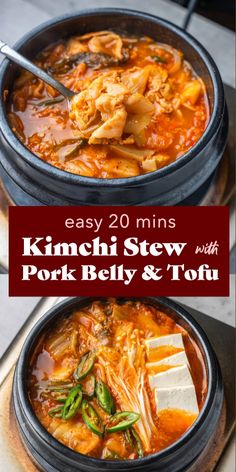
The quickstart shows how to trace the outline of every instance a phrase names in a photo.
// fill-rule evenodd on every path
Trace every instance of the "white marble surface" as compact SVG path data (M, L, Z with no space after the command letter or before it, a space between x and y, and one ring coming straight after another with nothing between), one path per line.
M173 300L185 304L194 308L214 318L224 322L232 326L235 326L235 287L236 279L235 275L231 275L230 280L230 297L173 297Z
M25 33L33 27L54 16L82 9L96 7L122 7L134 9L157 15L169 20L178 25L182 25L186 10L178 5L174 4L168 0L149 0L145 3L141 0L87 0L83 2L75 0L0 0L1 11L0 15L1 19L1 39L9 42L11 45ZM229 30L198 15L194 14L189 27L189 32L195 36L207 49L215 60L221 72L224 82L230 85L234 85L235 81L235 46L234 33Z
M40 298L32 297L8 297L8 275L0 275L0 357L7 348L11 342L17 334L19 330L30 314L33 309L36 305Z

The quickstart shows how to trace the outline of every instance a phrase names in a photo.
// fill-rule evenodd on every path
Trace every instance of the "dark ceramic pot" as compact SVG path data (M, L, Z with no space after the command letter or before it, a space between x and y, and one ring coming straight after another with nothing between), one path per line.
M158 308L166 313L187 330L198 346L204 359L207 374L208 390L206 400L198 418L190 429L176 442L161 452L142 458L131 461L110 461L89 457L78 453L68 448L52 437L40 423L34 413L28 398L26 381L30 359L39 338L45 330L61 317L68 316L75 308L82 308L90 303L93 298L69 298L57 305L45 314L32 329L27 338L20 354L14 377L13 388L13 402L20 435L29 453L40 469L46 472L96 472L101 471L126 472L135 471L152 472L186 472L207 445L217 428L221 412L223 400L223 390L221 374L217 360L209 342L204 332L192 317L181 307L168 299L153 297L141 298L143 302Z
M80 176L63 171L45 162L30 152L13 133L8 123L4 100L0 104L0 117L1 141L0 160L2 168L2 178L14 202L19 205L160 205L197 204L206 190L223 153L226 142L228 122L222 81L215 63L204 48L190 35L176 26L157 17L136 11L121 9L98 9L65 15L51 20L36 28L22 38L14 47L29 59L34 59L36 54L50 43L74 34L82 34L93 30L116 29L133 34L142 35L147 34L158 41L169 44L181 50L206 85L210 106L211 118L207 128L198 143L181 158L164 168L148 174L122 179L99 179ZM11 90L18 69L5 58L0 68L0 94L2 98L5 89Z

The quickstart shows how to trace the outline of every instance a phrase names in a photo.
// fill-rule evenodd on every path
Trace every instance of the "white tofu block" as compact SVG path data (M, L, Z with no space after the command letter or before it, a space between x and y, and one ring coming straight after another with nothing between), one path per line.
M184 364L189 365L189 362L186 354L185 351L182 351L167 357L159 361L147 363L146 366L149 368L155 367L163 365L167 365L173 366L182 365Z
M188 386L178 386L170 388L163 388L155 389L155 397L157 412L167 409L178 409L183 410L189 412L193 414L198 414L199 412L195 388L193 384Z
M146 339L145 342L147 348L150 349L157 348L161 346L165 346L166 345L184 349L183 339L181 333L175 333L177 334L173 334L162 336L155 338Z
M176 386L184 386L193 385L192 378L188 367L185 363L185 365L174 367L166 371L160 372L154 375L149 375L149 382L151 388L168 388Z

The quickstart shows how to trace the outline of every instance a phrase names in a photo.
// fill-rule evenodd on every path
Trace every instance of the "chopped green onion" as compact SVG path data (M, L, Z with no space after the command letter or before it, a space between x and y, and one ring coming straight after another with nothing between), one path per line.
M54 104L60 103L65 100L65 97L59 97L61 96L50 99L47 99L37 103L37 106L47 106L45 107L49 106L56 105Z
M64 159L66 162L71 159L75 157L79 150L87 144L87 140L83 139L79 139L76 144L72 145L69 146L69 150L67 145L65 148L61 148L58 152L59 158Z
M48 391L61 392L66 392L73 387L73 383L63 383L49 382L44 389L45 391L50 390Z
M130 446L135 449L135 450L139 457L143 457L143 449L142 442L138 434L134 428L132 426L129 430L128 428L124 433L125 439Z
M55 417L57 418L61 418L62 416L62 412L63 406L58 406L53 408L49 410L48 411L48 415L53 418Z
M67 397L57 397L56 400L58 403L63 403L64 405L65 401L66 403Z

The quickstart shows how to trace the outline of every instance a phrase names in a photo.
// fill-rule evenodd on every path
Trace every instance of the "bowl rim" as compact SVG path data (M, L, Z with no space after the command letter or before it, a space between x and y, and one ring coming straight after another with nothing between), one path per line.
M208 124L204 132L195 145L180 158L166 166L153 172L132 177L108 179L104 178L87 177L60 169L53 165L45 161L29 150L16 136L9 125L3 100L0 100L0 130L11 148L16 151L29 166L46 175L50 175L64 183L73 184L84 186L103 187L119 187L124 185L133 184L139 185L145 182L151 182L164 176L177 171L199 154L212 138L216 132L222 119L224 104L224 92L221 77L217 67L213 59L205 48L190 34L178 26L155 15L131 9L119 8L95 8L76 11L72 13L59 16L42 23L25 34L13 47L17 50L19 49L30 40L47 29L76 18L80 19L84 17L108 15L118 16L125 15L156 23L170 30L184 41L194 48L207 68L209 74L213 85L214 97L213 107ZM0 67L0 93L3 92L3 82L7 71L11 63L6 57Z
M28 334L22 347L17 364L15 375L15 379L17 383L20 406L24 411L31 426L37 435L50 447L56 450L58 454L66 456L72 461L76 461L87 462L96 466L100 466L108 463L112 466L117 466L117 461L96 458L77 452L63 444L53 437L39 421L32 407L28 396L26 384L26 377L27 361L31 350L38 338L48 326L54 320L56 316L65 316L78 306L85 306L96 300L104 300L111 297L70 297L55 305L44 314L36 323ZM191 315L180 305L166 297L115 297L119 300L139 300L144 303L149 303L155 306L161 306L164 312L170 310L184 321L198 340L201 347L204 353L205 366L207 374L207 394L202 408L197 418L189 429L176 441L166 448L158 452L144 457L131 460L125 460L119 461L119 466L121 470L128 466L131 468L141 464L150 464L154 460L165 458L178 450L180 446L184 446L192 438L206 419L211 408L217 383L216 376L212 374L217 371L217 363L215 354L207 337L204 331Z

